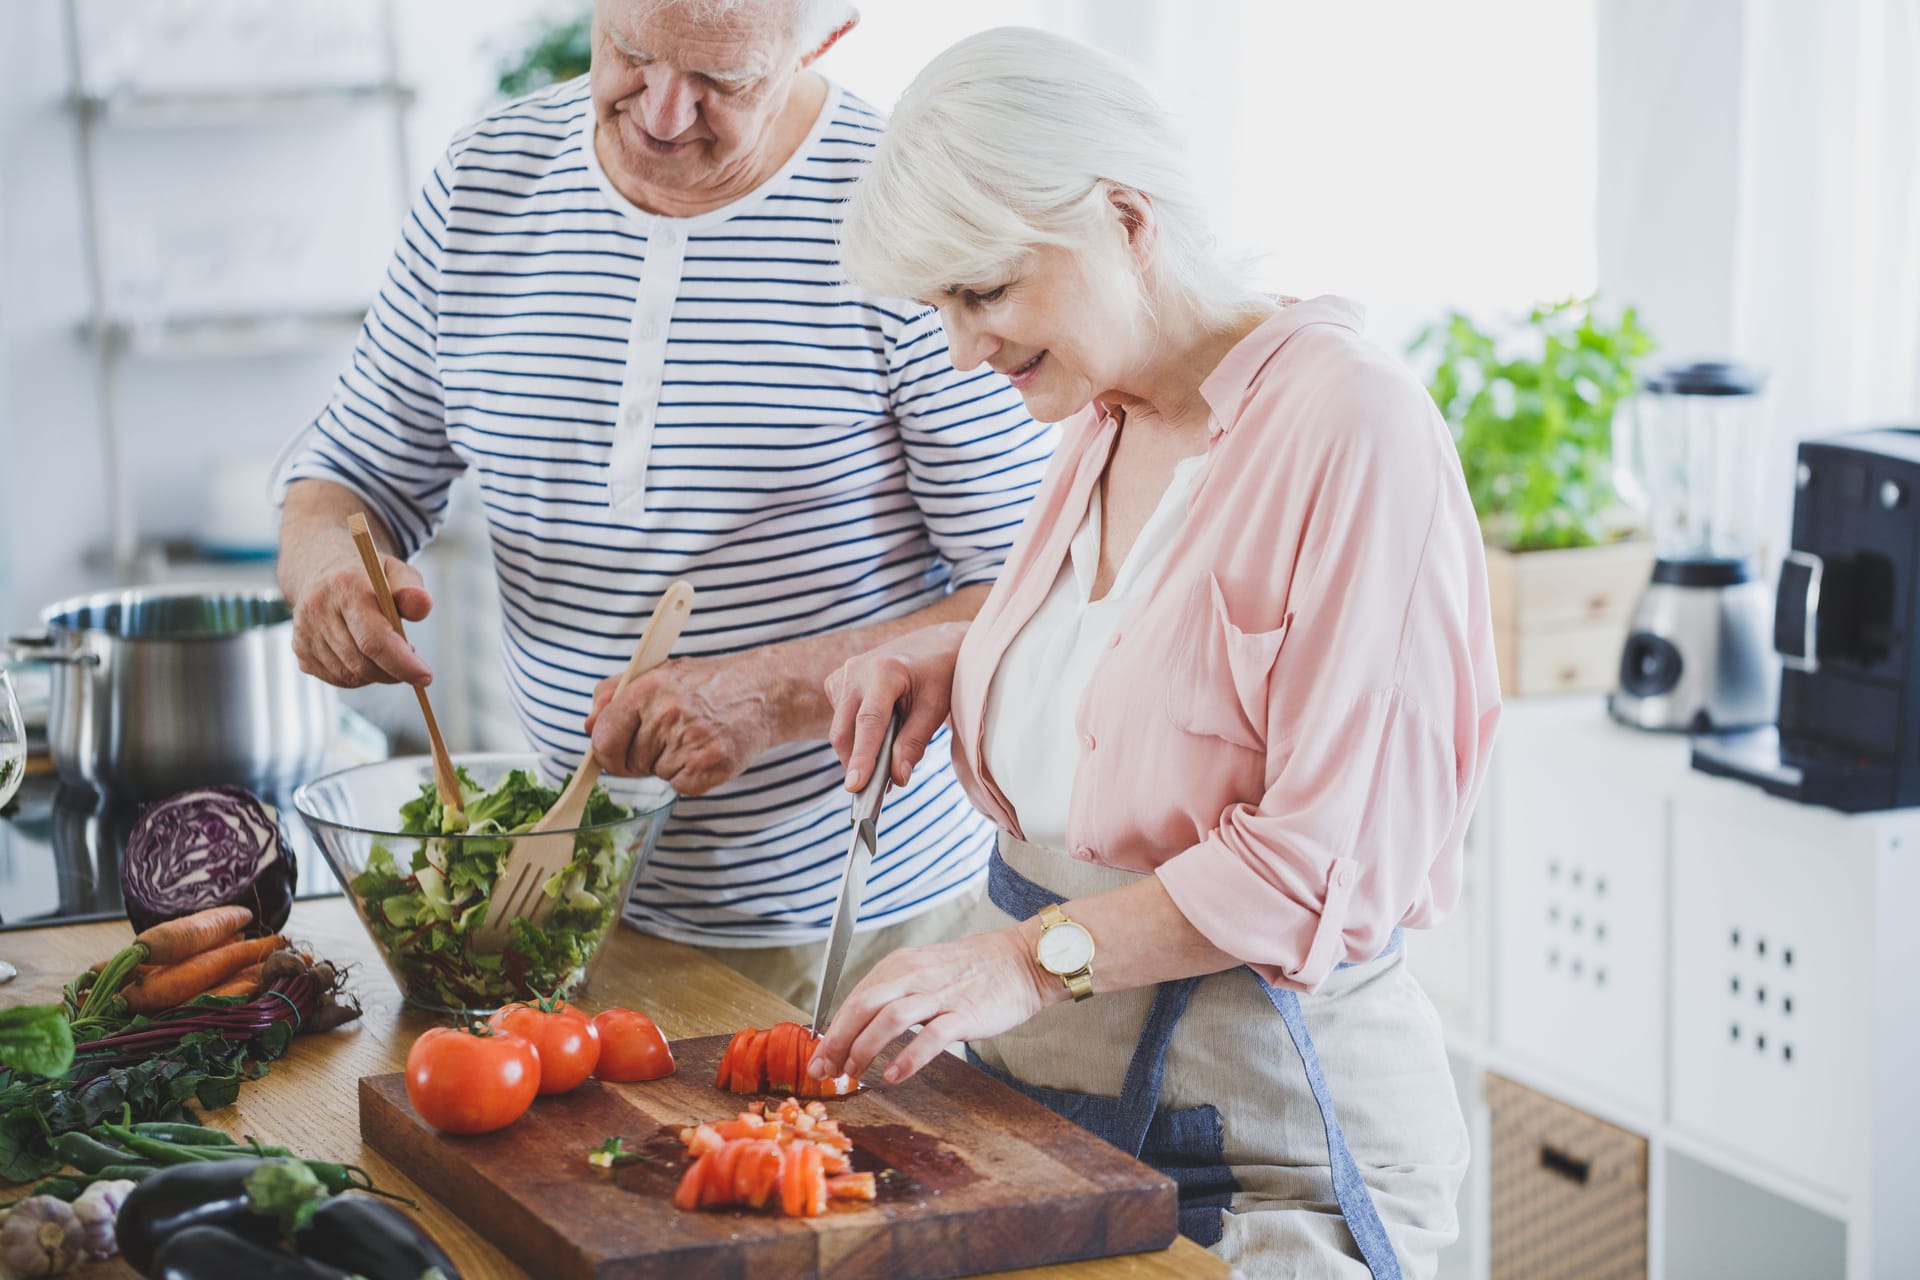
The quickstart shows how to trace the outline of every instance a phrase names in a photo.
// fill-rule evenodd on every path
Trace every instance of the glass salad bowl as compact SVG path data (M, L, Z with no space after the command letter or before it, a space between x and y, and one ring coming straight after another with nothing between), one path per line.
M431 757L403 757L335 772L299 787L292 799L408 1002L442 1013L485 1012L516 1000L575 993L583 987L668 817L676 795L662 780L602 777L573 836L573 860L544 886L555 907L543 925L516 918L504 949L491 951L477 943L492 888L518 840L557 799L561 784L542 774L540 758L530 753L455 756L461 777L467 830L449 831L433 783Z

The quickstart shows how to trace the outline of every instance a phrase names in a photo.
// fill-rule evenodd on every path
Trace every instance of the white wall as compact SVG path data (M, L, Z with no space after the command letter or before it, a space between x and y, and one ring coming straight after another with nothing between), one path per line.
M109 537L96 349L77 334L88 313L87 270L62 0L13 0L0 9L0 231L0 527L7 573L0 581L0 629L21 630L51 600L112 584L100 558ZM390 114L366 105L298 120L239 121L229 128L101 128L97 167L110 278L134 281L160 273L180 306L364 306L382 275L406 195ZM148 538L190 538L200 530L216 459L269 457L320 406L346 354L350 332L336 342L291 354L234 359L121 360L117 396L136 527ZM401 4L397 12L401 74L419 93L407 121L406 187L418 185L449 136L490 102L497 64L544 5L523 0L466 0L460 5ZM145 57L138 45L107 33L142 29L129 0L91 1L80 9L94 64L123 65L143 83L228 85L245 80L291 83L328 74L315 55L264 68L253 55L182 68L180 58ZM210 0L144 8L162 46L168 25L220 12L266 12L291 35L309 18L377 5L324 0L269 6ZM379 48L354 46L347 64L377 65Z

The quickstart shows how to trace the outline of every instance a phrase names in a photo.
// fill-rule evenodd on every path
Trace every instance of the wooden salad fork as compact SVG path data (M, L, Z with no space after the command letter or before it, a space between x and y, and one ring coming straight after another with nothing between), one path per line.
M568 866L574 856L573 830L579 827L591 793L602 771L590 749L553 806L529 831L516 838L506 864L494 886L485 920L473 937L481 951L499 951L505 946L513 919L522 917L539 926L551 916L555 899L542 890L548 880ZM616 699L633 679L666 661L691 612L695 594L691 584L677 580L669 586L654 609L635 652L613 692Z

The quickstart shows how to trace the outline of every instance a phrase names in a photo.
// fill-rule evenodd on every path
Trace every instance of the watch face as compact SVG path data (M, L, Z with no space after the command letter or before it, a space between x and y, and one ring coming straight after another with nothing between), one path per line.
M1043 967L1058 976L1074 973L1088 965L1093 955L1093 941L1088 931L1075 922L1068 921L1048 928L1041 934L1038 944L1038 957Z

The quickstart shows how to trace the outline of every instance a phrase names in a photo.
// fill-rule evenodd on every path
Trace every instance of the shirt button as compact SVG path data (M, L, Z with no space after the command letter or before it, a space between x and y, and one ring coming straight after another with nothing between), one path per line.
M649 321L642 325L639 331L639 335L642 340L650 342L658 340L661 335L661 327L657 321Z
M1090 846L1082 845L1074 850L1074 855L1078 858L1085 861L1091 861L1094 857L1094 851Z
M1107 646L1110 649L1117 648L1121 641L1121 634L1116 631L1109 639Z
M1334 878L1335 886L1344 887L1349 884L1351 877L1351 872L1350 868L1342 867L1336 871Z
M629 405L624 409L623 414L624 419L629 426L643 426L647 417L645 409L638 405Z
M1096 746L1096 741L1093 735L1089 733L1083 735L1081 740L1084 748L1088 751L1093 751Z
M658 230L656 237L663 246L671 247L678 243L679 235L673 227L663 227Z

